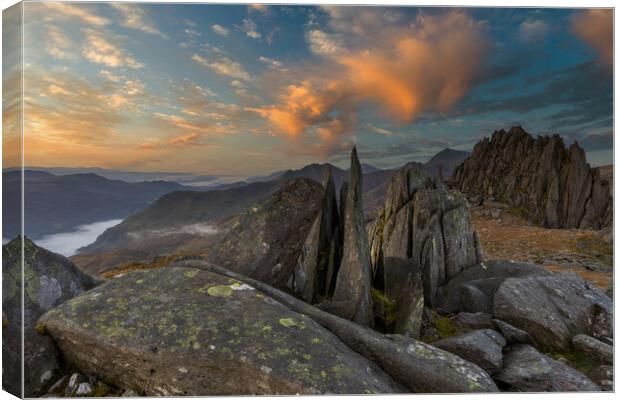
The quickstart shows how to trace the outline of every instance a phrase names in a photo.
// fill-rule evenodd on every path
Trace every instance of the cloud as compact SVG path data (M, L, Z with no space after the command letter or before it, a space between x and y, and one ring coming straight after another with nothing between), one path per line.
M139 63L131 56L126 54L123 49L113 44L105 38L101 32L90 29L85 29L85 44L82 53L85 58L94 63L101 64L114 68L125 67L136 69L143 67L143 64Z
M73 57L69 51L72 46L72 42L58 27L54 26L50 26L47 28L47 32L46 51L54 58L59 60L63 60Z
M217 24L211 26L214 32L220 35L224 36L228 36L229 34L229 30L221 25Z
M323 39L320 47L317 41L309 43L312 50L324 56L324 63L318 67L304 71L301 79L282 88L275 104L265 107L250 109L270 122L276 132L290 138L300 138L305 134L311 134L321 142L327 156L349 140L357 122L358 111L364 104L375 104L393 123L408 123L423 113L447 111L465 95L481 70L487 53L488 43L483 34L483 25L475 21L462 11L452 11L433 16L420 13L412 24L393 26L394 16L386 17L382 11L364 9L357 16L347 9L345 17L329 8L331 14L335 14L338 20L329 24L335 29L342 29L333 33L312 34L308 36ZM343 31L354 32L343 46L323 46ZM369 43L359 38L373 38Z
M542 41L545 37L549 31L549 27L544 21L540 20L535 20L529 19L524 21L519 25L518 34L519 38L523 41L528 42L535 42Z
M367 127L374 132L387 137L399 136L399 134L395 132L388 130L384 128L378 127L375 126L370 123L367 123Z
M276 70L282 71L286 69L283 68L283 64L281 61L267 57L261 56L258 59L260 62L266 65L270 68Z
M312 30L307 32L306 37L307 42L309 43L309 47L312 52L318 55L325 55L329 56L335 54L342 53L342 46L336 38L320 30Z
M599 55L599 59L602 63L611 64L613 61L613 10L609 9L591 9L576 12L573 16L571 22L571 29L573 33L596 51Z
M216 73L247 81L251 80L250 74L238 63L233 61L227 57L222 56L212 61L198 54L193 54L191 58L196 62L211 69Z
M168 38L168 36L164 34L155 26L153 22L148 19L144 10L141 6L133 4L121 3L108 3L120 13L123 19L122 24L126 27L164 38Z
M246 36L247 36L253 39L259 39L263 36L257 31L258 27L257 26L252 20L248 19L244 19L243 24L240 28L240 30L246 34Z
M253 12L251 11L259 12L264 14L268 14L270 11L270 9L268 5L260 3L254 3L256 4L252 4L248 5L248 11Z
M42 3L37 3L37 6L46 7L48 12L52 10L55 14L55 18L62 19L77 19L88 24L98 26L103 26L109 24L109 20L88 11L91 6L92 5L63 3L59 2L44 2Z

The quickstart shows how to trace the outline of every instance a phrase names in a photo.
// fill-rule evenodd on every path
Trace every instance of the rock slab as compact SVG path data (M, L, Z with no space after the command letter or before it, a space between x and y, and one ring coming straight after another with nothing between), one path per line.
M270 297L237 280L198 269L174 267L156 270L137 271L113 280L46 313L40 321L59 345L65 358L87 375L95 375L122 388L150 396L173 395L219 395L341 393L391 393L403 390L373 363L354 352L331 333L309 318L292 311Z

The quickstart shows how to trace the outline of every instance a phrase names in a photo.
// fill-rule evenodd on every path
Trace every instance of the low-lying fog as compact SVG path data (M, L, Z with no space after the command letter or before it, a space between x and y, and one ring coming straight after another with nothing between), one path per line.
M51 251L62 255L68 257L76 254L78 249L94 242L98 236L104 232L105 230L122 222L122 219L112 219L79 226L73 231L54 234L45 236L35 242L38 246L43 247Z

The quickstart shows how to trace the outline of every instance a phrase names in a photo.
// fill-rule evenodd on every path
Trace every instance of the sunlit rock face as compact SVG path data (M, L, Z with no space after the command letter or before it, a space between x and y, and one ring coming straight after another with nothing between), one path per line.
M598 229L612 225L612 182L607 178L602 176L599 168L592 168L587 164L584 150L575 142L568 149L559 135L534 137L519 127L513 127L508 131L502 130L494 132L491 139L485 138L476 145L471 155L455 169L452 179L459 190L479 200L490 199L503 202L520 209L527 219L543 227Z

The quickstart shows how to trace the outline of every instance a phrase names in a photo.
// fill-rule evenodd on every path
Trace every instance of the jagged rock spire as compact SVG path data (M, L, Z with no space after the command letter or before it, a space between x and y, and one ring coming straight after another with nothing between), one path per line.
M331 295L333 290L333 283L339 260L339 220L335 186L330 165L325 165L323 173L323 183L324 191L321 208L305 241L295 271L295 281L294 288L297 294L308 303L314 303Z
M333 312L343 317L367 326L372 326L371 281L371 264L368 240L364 223L362 199L362 171L355 146L351 154L350 180L344 201L344 210L341 217L344 223L342 260L338 274L333 299Z

